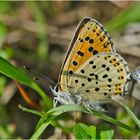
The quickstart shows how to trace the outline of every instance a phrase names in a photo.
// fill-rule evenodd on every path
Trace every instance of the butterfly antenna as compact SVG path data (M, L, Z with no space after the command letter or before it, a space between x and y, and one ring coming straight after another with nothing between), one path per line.
M36 70L34 70L26 66L24 66L25 69L34 73L41 78L48 81L48 82L53 84L55 87L56 83L48 77L42 74ZM34 75L33 80L39 80L39 78L35 76Z

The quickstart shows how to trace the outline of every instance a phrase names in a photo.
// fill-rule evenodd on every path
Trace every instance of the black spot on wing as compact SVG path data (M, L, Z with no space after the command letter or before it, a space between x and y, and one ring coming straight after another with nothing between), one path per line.
M73 73L72 69L71 71L70 69L69 74L72 75Z
M78 51L77 54L82 57L84 56L84 53L82 51Z
M76 66L79 64L75 61L73 61L73 65Z
M85 73L86 72L82 69L81 68L81 73Z
M93 55L98 54L98 52L99 51L95 50L93 51Z
M88 51L91 52L93 51L93 47L91 47L93 46L89 47Z

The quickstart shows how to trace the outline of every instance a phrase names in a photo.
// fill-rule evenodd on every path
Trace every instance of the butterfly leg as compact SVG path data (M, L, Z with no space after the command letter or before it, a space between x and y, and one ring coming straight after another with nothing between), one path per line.
M67 104L68 103L68 99L65 98L65 96L57 95L57 97L54 97L53 102L53 107L56 107L58 103L58 102L62 105L63 104Z
M55 98L54 96L53 103L53 107L56 107L59 102L61 105L67 103L67 99L66 101L65 96L62 96L58 94Z
M91 108L88 102L88 101L83 100L83 104L88 111L92 114L93 114L92 109L94 108Z
M75 95L74 99L75 97L75 104L80 105L82 103L83 99L81 96L77 95Z
M74 98L72 96L68 96L68 103L71 104L76 104L76 102Z
M53 102L53 107L56 107L58 103L59 100L58 97L54 97Z
M90 109L91 110L103 111L107 111L107 107L105 103L94 103L90 101L87 101L86 103L87 105Z

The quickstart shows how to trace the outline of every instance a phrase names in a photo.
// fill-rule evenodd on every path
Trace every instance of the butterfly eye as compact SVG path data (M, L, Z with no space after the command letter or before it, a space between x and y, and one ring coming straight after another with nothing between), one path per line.
M138 74L136 74L137 79L138 78Z
M59 90L58 84L54 89L57 93Z

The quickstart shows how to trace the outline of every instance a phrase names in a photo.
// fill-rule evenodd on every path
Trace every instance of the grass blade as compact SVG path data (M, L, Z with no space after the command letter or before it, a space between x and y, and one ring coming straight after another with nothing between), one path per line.
M43 132L47 126L51 123L51 121L60 115L66 112L74 111L78 111L83 112L89 114L90 114L90 112L84 108L81 107L77 105L69 104L67 105L63 105L59 107L54 108L50 110L43 115L38 123L36 132L35 132L31 138L37 138L35 139L39 138L39 137ZM93 115L107 121L119 126L125 129L136 132L138 131L133 128L116 120L117 119L114 119L102 113L97 111L93 111L93 112L92 116Z
M124 28L125 26L132 22L140 21L140 13L139 15L140 4L138 1L137 3L132 5L128 8L122 12L120 13L115 17L107 24L106 29L110 32L117 31Z
M121 104L127 112L129 115L138 126L140 130L140 121L136 116L130 109L128 106L123 103L121 103Z
M28 86L37 91L40 96L41 96L43 101L44 101L44 104L47 109L50 109L52 106L52 102L43 90L32 80L24 73L20 70L12 65L7 61L4 58L0 57L0 73L1 73L12 79L19 81L24 84Z
M39 138L39 137L46 128L51 122L53 120L50 120L50 121L43 123L35 132L30 139L35 139Z
M18 107L23 111L37 115L41 117L42 115L43 114L35 110L29 109L26 108L20 105Z

